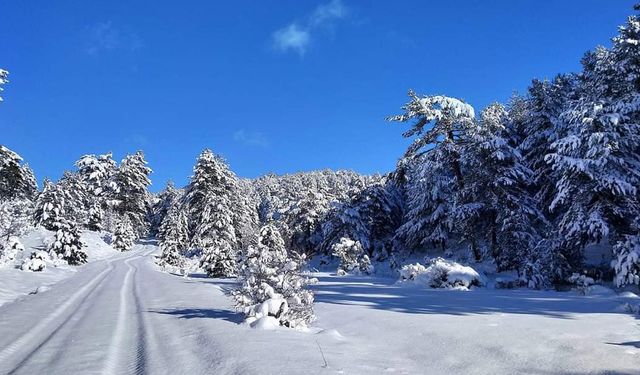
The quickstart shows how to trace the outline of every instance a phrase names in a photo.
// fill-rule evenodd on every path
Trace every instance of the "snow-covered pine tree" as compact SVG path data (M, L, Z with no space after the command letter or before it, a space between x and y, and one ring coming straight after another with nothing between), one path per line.
M463 189L465 183L460 159L463 140L475 126L475 116L473 107L457 99L444 96L428 96L420 97L409 90L410 101L403 106L404 114L388 117L388 121L413 122L412 128L402 134L405 138L415 137L399 164L402 168L410 171L407 193L408 197L405 223L399 228L396 236L399 243L411 250L429 245L433 246L440 245L444 248L450 235L451 207L456 198L457 193ZM477 253L477 245L473 239L472 245Z
M67 171L65 171L62 178L58 182L57 184L64 195L64 217L84 227L89 220L89 213L86 208L89 204L90 199L87 195L84 185L77 174Z
M615 282L616 286L621 287L628 284L631 285L640 285L640 236L636 235L630 235L619 241L613 246L614 257L612 261L612 266L615 272Z
M162 265L182 266L184 263L184 253L187 249L189 245L189 225L187 211L178 202L174 202L166 214L158 231L158 236L162 252L159 263Z
M322 223L322 242L320 246L321 252L325 254L331 254L333 246L344 237L352 239L360 243L368 256L378 260L384 260L390 255L393 235L401 223L402 215L402 198L399 191L394 183L386 180L371 185L356 194L347 202L335 202L326 219Z
M198 157L191 180L185 191L184 203L189 215L191 242L191 248L201 249L201 266L205 269L209 276L215 277L226 276L234 276L237 271L237 259L239 248L236 223L238 223L237 214L234 210L234 202L238 202L237 194L237 179L222 158L206 148Z
M392 253L392 241L396 231L402 223L403 211L403 203L402 194L399 188L391 178L386 178L379 183L374 183L357 194L353 200L361 216L367 218L369 236L368 247L365 247L365 251L369 257L379 261L385 260Z
M340 259L340 264L337 271L338 275L344 275L355 270L359 270L360 261L365 255L363 248L359 241L354 241L349 238L343 237L338 242L333 245L332 250L333 255ZM365 262L370 263L368 256Z
M545 160L552 165L556 178L557 192L549 208L559 214L558 233L562 254L574 268L581 264L584 246L606 239L613 244L619 241L617 259L628 259L619 252L634 248L626 245L626 236L637 235L637 230L634 225L640 209L638 202L640 175L638 168L640 161L640 98L637 85L632 84L638 79L638 52L640 40L638 36L639 25L637 17L630 17L626 26L621 28L620 35L614 39L614 44L611 50L601 47L587 54L583 60L583 71L580 75L577 98L569 101L566 109L560 116L559 137L551 146L554 152L547 155Z
M282 219L285 225L282 227L287 229L285 236L289 249L297 253L304 254L309 257L315 254L318 245L320 245L322 235L320 231L322 222L330 206L330 201L322 194L309 190L306 196L290 207L283 215Z
M128 215L123 216L117 225L113 238L113 247L118 250L123 251L127 251L132 248L137 237L137 235L132 225Z
M305 288L311 281L300 274L303 258L288 259L283 240L275 224L268 223L260 229L257 245L248 247L241 271L241 285L233 294L238 309L243 310L249 324L269 324L269 320L278 322L274 324L295 328L304 328L315 318L313 312L313 293Z
M546 81L534 80L529 88L526 100L526 114L523 118L523 126L526 136L518 148L524 159L524 163L533 173L532 185L530 190L534 192L535 198L539 203L539 208L551 219L554 215L549 210L549 206L556 192L554 174L551 165L545 161L545 156L553 151L550 145L557 140L560 116L574 92L575 77L571 75L559 75L552 81Z
M84 193L87 197L86 208L88 215L86 226L89 230L98 231L102 229L103 223L104 210L108 208L109 201L117 191L117 186L115 181L116 163L113 161L111 153L98 156L94 155L84 155L76 162L77 174L82 184Z
M13 200L0 200L0 243L4 240L6 243L12 237L19 237L24 234L31 225L33 216L33 203L27 200L21 199L15 199Z
M22 164L22 159L18 154L4 146L0 145L0 199L4 200L9 199L33 199L37 191L37 186L35 178L31 169L26 164Z
M180 192L175 187L172 181L168 181L166 187L156 196L153 204L152 205L150 221L150 236L158 236L162 223L169 211L174 205L176 201L180 199Z
M71 265L79 265L87 262L87 255L82 248L86 246L81 239L77 224L72 221L63 218L57 225L56 233L54 237L54 241L49 245L49 252L57 255L57 257L66 261Z
M1 94L4 89L3 86L9 82L8 77L9 73L7 70L1 69L0 70L0 92ZM0 102L4 101L3 100L2 96L0 94Z
M211 277L231 277L236 276L237 272L238 250L238 243L235 230L233 224L233 213L231 210L231 205L226 196L214 196L207 201L202 213L203 222L197 226L195 236L198 240L199 247L202 247L202 255L200 261L201 266L207 273Z
M260 203L260 198L249 180L245 179L237 179L237 186L236 193L231 196L233 206L235 207L234 227L236 228L236 236L242 249L250 245L255 243L260 221L258 214L258 207Z
M117 204L115 210L120 216L129 218L136 239L144 235L148 232L148 224L146 220L149 208L148 206L149 196L148 188L151 183L149 176L152 171L147 165L142 152L138 150L135 154L126 156L122 161L118 169L115 177L118 188L115 198Z
M640 113L638 109L640 105L640 18L637 14L628 18L627 23L619 28L619 35L613 39L612 54L615 81L617 85L611 95L616 99L612 104L627 117L624 122L633 127L637 138L640 124ZM617 228L616 232L623 234L613 247L614 257L612 265L616 274L616 285L621 286L628 284L640 285L640 217L638 210L640 199L640 187L636 178L636 190L634 206L628 207L634 217L632 221L632 234L625 235L623 230ZM638 161L639 146L640 140L636 138L628 141L635 150L636 154L628 157L628 163L631 164ZM636 4L634 10L640 11L640 4ZM636 173L640 174L637 169L636 163Z
M468 181L460 196L456 209L463 211L463 215L457 215L456 225L461 228L475 232L469 233L460 232L463 238L475 237L484 240L497 265L499 271L511 269L521 270L527 261L538 261L537 253L542 236L539 230L546 222L544 217L538 209L529 189L532 178L532 171L525 166L520 153L510 144L507 126L510 122L506 109L501 104L495 103L484 109L475 131L471 133L463 154L462 163Z
M34 223L36 226L40 225L46 229L56 231L58 229L64 218L65 210L65 198L64 193L57 184L53 184L50 180L45 179L43 185L43 189L38 196L35 203L34 214Z

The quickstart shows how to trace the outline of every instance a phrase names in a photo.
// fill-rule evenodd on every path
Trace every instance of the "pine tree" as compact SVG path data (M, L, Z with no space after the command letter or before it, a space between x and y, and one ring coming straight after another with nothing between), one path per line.
M88 216L86 226L88 230L98 231L102 229L103 225L104 210L108 209L109 203L118 189L115 181L116 163L113 161L111 153L98 156L92 155L83 155L76 163L78 170L77 174L82 184L82 189L87 199L85 208L88 212Z
M236 262L240 243L238 239L238 215L234 210L234 203L238 201L237 178L229 169L223 159L209 150L204 150L198 157L190 183L186 189L184 202L189 214L191 242L190 246L201 250L201 265L210 277L233 276L238 272Z
M10 81L7 78L9 74L9 72L3 69L0 69L0 93L5 89L2 87ZM0 102L4 101L3 100L2 96L0 94Z
M525 259L536 258L535 252L542 238L539 229L547 222L541 212L537 209L536 202L530 194L532 172L524 163L520 153L509 142L509 131L507 127L510 122L507 111L502 105L495 103L483 110L481 117L465 148L463 163L468 182L460 196L456 209L463 212L456 217L456 225L464 229L460 231L463 238L477 237L484 240L497 264L498 270L521 269ZM466 229L473 233L465 233Z
M172 181L168 181L164 190L157 195L151 209L150 228L150 235L155 236L159 235L160 228L164 219L177 200L179 200L180 193L175 187Z
M87 195L84 185L77 174L65 170L63 176L57 184L64 195L65 213L65 217L70 220L83 226L87 226L89 219L89 212L86 208L89 204L90 199Z
M121 163L118 169L115 177L118 188L115 198L117 203L115 209L120 216L126 216L130 221L136 239L146 234L148 230L148 224L146 220L148 212L148 188L151 183L149 175L152 171L147 165L142 152L139 151L132 155L128 155Z
M122 251L126 251L130 250L133 246L136 239L136 234L134 229L128 216L124 216L118 224L115 231L113 241L113 247L118 250Z
M350 238L360 243L368 256L378 260L384 260L390 255L393 235L401 223L402 215L402 199L395 184L387 181L373 184L357 193L347 202L335 203L322 224L322 242L320 246L322 253L331 254L333 245L339 242L342 237Z
M54 184L46 178L43 185L43 190L38 196L35 204L34 215L34 225L39 225L49 230L57 231L59 228L64 218L65 208L65 200L64 193L58 185Z
M160 246L162 253L160 260L160 264L166 264L179 267L183 265L184 261L184 252L189 246L188 218L186 210L176 202L171 207L164 218L158 232L158 236L160 240Z
M348 238L342 237L340 241L334 244L332 248L333 255L340 259L340 264L338 270L338 275L344 275L355 270L359 270L360 260L365 256L363 248L359 241L354 241ZM367 256L366 262L370 263Z
M218 196L210 199L204 208L202 215L204 221L197 228L195 235L203 249L200 261L201 266L207 273L209 277L229 277L236 276L237 270L237 261L238 255L237 244L238 244L233 225L233 215L230 209L230 205L225 196Z
M292 251L310 256L314 254L321 241L321 224L329 208L329 201L323 194L312 191L308 191L307 196L300 200L285 212L282 219L286 225L287 231L285 236L288 240L288 246Z
M622 240L617 242L613 248L614 258L612 261L612 266L616 274L615 281L616 286L621 287L628 284L631 285L640 285L640 236L634 235L629 235Z
M4 146L0 145L0 199L32 199L37 191L37 185L32 170L26 165L22 163L22 158L16 153ZM0 77L0 83L2 78Z
M552 152L551 144L557 140L558 134L557 130L560 125L560 115L566 107L568 101L574 93L575 77L568 75L559 75L552 81L544 81L534 80L529 90L529 94L526 100L526 114L523 125L526 136L518 148L522 155L526 166L533 171L533 178L531 188L543 212L550 218L555 215L549 211L550 204L556 192L554 174L551 165L545 161L545 156Z
M87 255L82 248L86 246L82 241L76 223L62 218L62 221L57 224L58 228L54 237L54 241L50 244L49 249L50 253L55 253L60 258L67 261L71 265L79 265L87 262Z
M24 234L31 225L33 214L33 204L27 200L15 199L17 200L0 200L0 242L4 240L6 242L12 237L19 237Z
M444 248L450 235L451 205L459 191L463 190L465 183L460 159L464 140L475 126L474 111L473 107L457 99L444 96L430 96L420 97L410 90L410 101L403 107L404 113L400 115L389 117L389 121L414 122L411 128L402 135L406 137L415 137L400 163L400 168L413 170L407 193L410 196L405 224L398 229L397 240L410 250L417 247L440 244ZM477 253L477 242L472 239L472 246Z
M635 78L635 73L628 72L625 65L634 61L620 56L629 53L628 47L630 35L614 39L614 49L599 48L587 54L583 60L584 70L579 78L579 96L567 103L567 108L561 115L561 126L557 127L560 135L551 146L554 152L547 155L545 160L552 165L556 179L557 192L549 208L559 214L558 237L562 239L560 248L564 256L574 268L582 263L582 251L587 244L599 242L605 238L614 243L636 233L633 225L639 209L638 201L640 134L639 121L640 97L635 86L627 84ZM621 32L629 32L637 22L633 16L628 24L629 30L623 28ZM629 247L620 245L620 251Z
M312 281L300 275L302 259L288 259L283 239L275 225L268 223L260 229L257 245L248 248L242 268L241 278L242 284L233 294L237 308L244 311L247 317L247 322L252 323L257 320L274 319L281 325L293 328L303 328L314 319L313 308L313 293L305 288Z

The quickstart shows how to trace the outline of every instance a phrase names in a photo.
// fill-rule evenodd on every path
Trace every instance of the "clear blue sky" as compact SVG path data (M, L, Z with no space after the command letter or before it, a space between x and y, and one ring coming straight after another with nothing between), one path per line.
M239 176L254 177L270 171L280 173L326 168L344 168L366 173L391 171L408 143L401 136L403 126L385 123L384 117L398 112L410 87L423 94L445 94L463 98L479 109L493 101L506 101L514 91L524 91L532 78L552 77L559 72L577 71L582 53L600 44L606 45L632 10L633 1L612 0L396 1L298 1L169 1L3 0L0 13L0 66L11 72L0 106L0 142L20 153L33 168L39 180L46 176L56 179L83 154L113 151L118 161L127 153L143 149L153 170L154 191L161 189L168 178L185 185L199 151L207 146L225 157Z

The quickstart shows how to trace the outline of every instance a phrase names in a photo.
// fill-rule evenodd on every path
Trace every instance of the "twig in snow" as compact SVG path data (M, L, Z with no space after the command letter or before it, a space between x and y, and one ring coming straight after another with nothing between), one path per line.
M325 356L321 347L318 341L316 339L315 341L319 349L322 356L323 362L324 360L323 368L327 368L328 366L328 364L326 360Z

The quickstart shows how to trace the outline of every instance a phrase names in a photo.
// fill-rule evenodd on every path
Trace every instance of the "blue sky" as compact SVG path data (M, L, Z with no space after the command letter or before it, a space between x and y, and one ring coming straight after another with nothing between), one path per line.
M164 1L4 0L0 14L0 67L11 71L0 106L0 142L21 154L35 171L39 180L46 176L56 179L83 154L112 151L118 161L127 153L143 149L153 170L154 191L161 189L168 178L185 185L199 151L207 146L225 157L238 175L251 178L268 172L283 173L324 168L344 168L366 173L391 171L408 143L401 136L403 126L384 122L384 117L398 112L410 87L422 94L444 94L463 98L479 110L493 101L507 101L514 91L524 92L532 78L552 77L559 72L577 71L582 53L600 44L606 45L632 10L633 1L592 0L558 1L509 0L499 1L366 1L344 0L306 1Z

